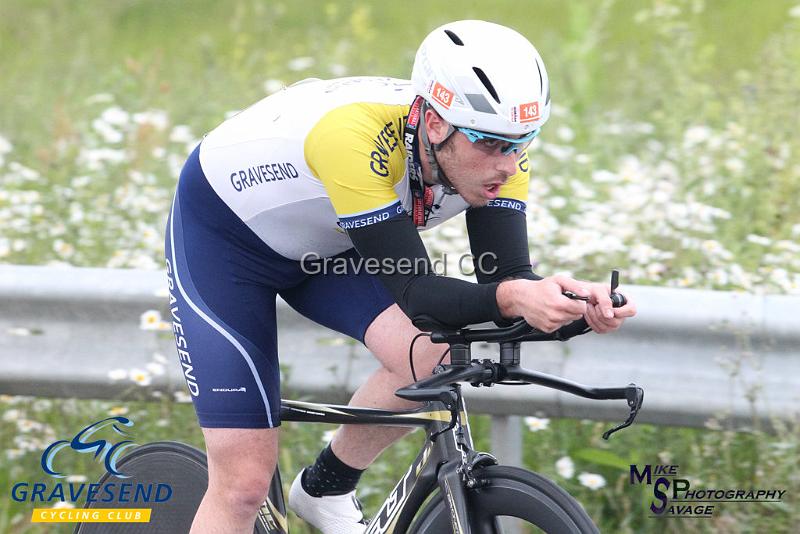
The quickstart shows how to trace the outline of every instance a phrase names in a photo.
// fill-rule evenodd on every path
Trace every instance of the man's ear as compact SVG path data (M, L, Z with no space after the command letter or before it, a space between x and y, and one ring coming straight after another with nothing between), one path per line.
M424 118L426 128L429 140L433 144L437 144L443 142L446 137L449 130L449 124L432 108L428 107L425 111Z

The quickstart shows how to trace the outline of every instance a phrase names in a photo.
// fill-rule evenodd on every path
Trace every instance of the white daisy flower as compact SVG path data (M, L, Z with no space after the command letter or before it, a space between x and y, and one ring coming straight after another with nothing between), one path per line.
M154 296L161 298L165 298L169 297L169 290L167 286L163 286L154 292Z
M606 485L606 481L603 476L593 473L582 472L578 475L578 479L581 484L582 485L594 491L603 487Z
M269 79L264 82L263 86L264 90L267 94L272 94L278 92L284 88L284 84L281 80L273 79Z
M124 379L128 376L128 372L126 369L116 368L118 369L113 369L108 372L107 375L110 379L115 381Z
M172 128L170 135L169 140L173 142L184 143L192 143L195 139L190 127L186 125L177 125Z
M175 391L173 395L174 396L174 400L179 403L186 403L191 402L191 396L187 393L185 391L179 390L180 391Z
M113 106L108 108L101 114L100 119L105 122L112 125L121 126L128 124L131 115L128 112L117 106Z
M12 144L7 140L4 136L0 135L0 155L6 154L6 153L10 152L13 148Z
M28 336L32 335L32 331L28 328L20 327L13 327L8 329L7 330L7 334L15 336Z
M104 103L108 103L113 102L114 98L112 94L106 93L97 93L99 94L92 95L85 100L86 104Z
M6 449L6 457L10 460L14 460L24 456L24 455L26 451L23 450L18 448L9 448L11 449Z
M153 375L157 375L158 376L163 375L165 371L165 367L161 363L155 362L150 362L145 365L148 372L149 372Z
M159 130L164 130L169 123L169 119L167 113L161 110L150 110L133 114L133 121L140 125L149 125Z
M346 66L342 64L335 63L330 65L329 69L332 74L337 77L342 77L346 75L348 70Z
M2 420L8 422L14 421L20 418L22 414L19 409L10 409L5 411L5 412L2 416Z
M574 463L569 456L565 456L557 460L555 464L556 469L558 474L562 477L566 479L571 479L574 475Z
M162 322L162 317L160 311L151 309L143 313L140 317L140 329L145 330L157 330Z
M17 424L18 430L23 433L26 433L34 431L41 430L42 426L41 423L34 421L26 419L18 419Z
M750 234L745 238L748 242L764 246L770 246L772 243L771 239L766 237L754 234Z
M546 430L549 426L550 420L547 418L541 418L529 416L524 418L524 422L528 428L532 432L536 432L542 430Z
M288 68L293 71L300 71L305 70L313 66L315 62L314 58L307 56L299 57L293 59L288 62Z
M151 384L152 380L152 376L148 372L138 369L131 369L130 374L130 379L138 385L143 387Z
M56 239L53 243L53 250L63 258L68 258L75 254L75 250L74 246L60 239Z
M564 142L570 142L574 140L575 134L573 130L567 126L562 126L556 129L556 134L559 139Z
M707 141L711 137L712 131L708 126L693 126L686 130L684 137L684 144L687 146L692 146Z

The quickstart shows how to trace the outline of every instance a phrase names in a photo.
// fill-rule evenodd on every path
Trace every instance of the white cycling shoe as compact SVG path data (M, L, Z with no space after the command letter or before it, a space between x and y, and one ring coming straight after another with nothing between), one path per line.
M341 495L317 497L310 495L302 488L301 480L303 469L294 480L289 491L288 502L289 508L302 519L325 534L361 534L365 532L367 527L360 504L355 496L355 490L346 494Z

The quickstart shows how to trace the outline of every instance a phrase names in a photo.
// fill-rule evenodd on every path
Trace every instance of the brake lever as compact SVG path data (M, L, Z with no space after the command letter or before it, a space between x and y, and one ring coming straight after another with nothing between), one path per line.
M630 409L629 416L625 422L607 431L602 435L603 439L608 440L611 434L632 425L643 403L644 390L632 383L626 387L625 394L627 403Z

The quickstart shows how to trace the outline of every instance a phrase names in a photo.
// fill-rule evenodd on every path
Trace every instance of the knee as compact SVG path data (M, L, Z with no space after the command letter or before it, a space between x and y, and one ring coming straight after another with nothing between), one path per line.
M232 480L228 478L214 480L210 479L208 491L212 493L218 501L230 511L237 511L246 515L258 510L266 498L268 493L271 475L271 471L261 476L252 475Z
M277 429L260 430L240 429L204 429L208 456L209 485L208 492L212 494L215 500L232 512L245 514L255 512L267 496L271 479L277 463Z
M236 509L240 510L244 513L251 513L259 508L266 498L269 490L270 477L263 477L259 478L254 477L247 479L243 479L232 485L228 485L221 491L220 495L224 494L223 499L226 504L232 509Z

